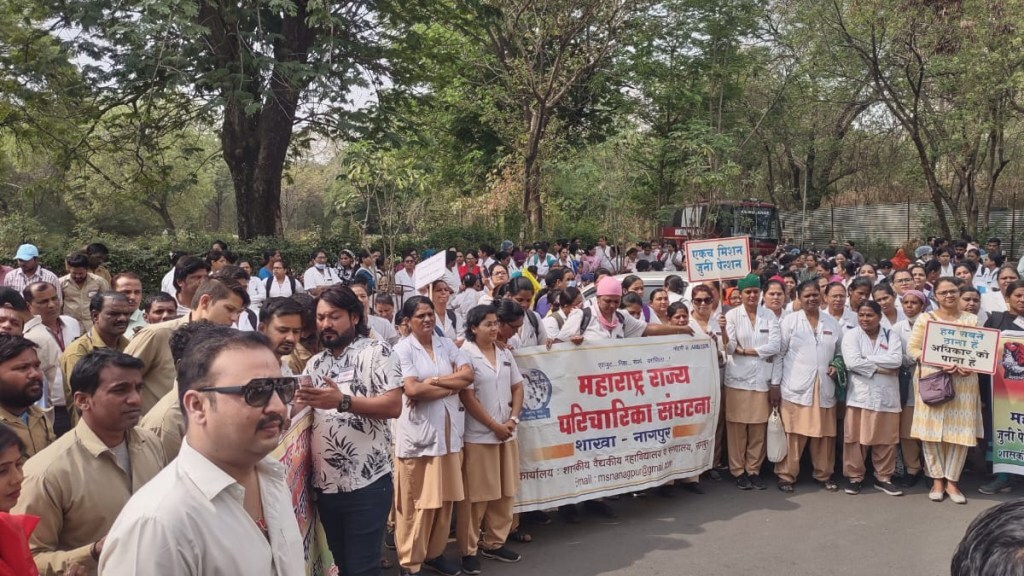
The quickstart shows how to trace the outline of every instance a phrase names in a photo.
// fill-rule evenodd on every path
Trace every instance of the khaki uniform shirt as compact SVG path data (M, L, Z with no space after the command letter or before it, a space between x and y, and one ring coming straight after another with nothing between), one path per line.
M147 431L135 427L126 434L132 472L128 475L118 464L113 453L82 420L76 427L25 463L21 497L11 512L39 516L40 522L30 537L29 545L40 574L64 574L72 563L84 566L90 574L96 574L97 564L90 554L92 544L104 537L133 493L158 474L165 464L164 454L157 438Z
M70 275L63 276L59 280L63 297L63 314L73 317L81 323L83 334L88 332L93 328L89 308L90 299L98 292L110 290L109 282L94 273L88 273L85 282L80 286L71 279Z
M61 371L64 376L64 392L66 404L73 423L77 423L78 414L74 406L74 401L70 383L71 375L74 367L83 357L97 348L107 347L94 327L94 329L74 340L65 350L61 357ZM122 335L116 343L115 350L124 351L130 342Z
M18 416L1 407L0 408L0 422L11 428L26 446L26 456L31 457L39 452L56 440L56 436L45 412L34 405L27 409L28 423Z
M143 361L145 365L143 371L142 412L143 416L156 405L158 401L172 389L176 376L175 366L169 344L170 337L177 328L191 321L191 314L187 314L178 319L147 326L134 335L125 352Z
M140 421L139 426L156 434L162 444L166 458L169 462L176 458L180 450L185 433L185 427L184 416L180 408L177 383L175 382L170 391L162 397Z

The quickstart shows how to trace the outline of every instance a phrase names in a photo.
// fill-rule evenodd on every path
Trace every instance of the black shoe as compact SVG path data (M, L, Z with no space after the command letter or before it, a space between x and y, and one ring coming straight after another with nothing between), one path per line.
M392 550L396 550L395 531L386 531L384 539L384 545L386 549Z
M669 483L659 486L657 489L657 493L661 496L667 498L674 497L674 484Z
M758 474L751 474L753 475L748 475L748 479L755 490L765 490L766 486L761 478Z
M682 483L682 489L688 492L695 494L703 495L705 493L698 483L694 482L690 483Z
M459 576L461 573L461 569L452 562L449 561L442 555L424 562L423 567L442 576Z
M747 474L745 472L736 478L736 482L737 486L740 490L752 490L753 486Z
M492 550L480 549L479 554L486 558L507 563L515 563L521 561L521 555L518 553L511 550L504 546Z
M846 494L853 495L857 495L861 492L862 488L862 482L858 481L857 482L851 481L847 485L847 486L844 490Z
M596 515L608 518L616 518L617 515L610 505L601 500L591 500L584 502L584 506L587 510Z
M560 506L558 509L558 513L563 522L571 524L578 524L581 522L581 518L578 507L574 504Z
M839 488L838 484L831 477L827 480L818 482L820 487L830 492L838 492Z
M906 488L911 488L917 485L921 477L921 472L916 474L905 474L901 476L898 483L901 487Z
M903 491L890 481L888 482L882 482L877 479L874 483L874 487L878 490L882 491L891 496L903 496Z
M463 556L461 560L461 568L463 573L470 575L476 575L480 574L482 570L480 561L475 554L470 556Z
M522 514L520 518L538 525L548 525L552 523L550 516L542 510L536 510Z
M706 473L711 480L716 481L721 481L722 477L721 473L716 469L712 469Z

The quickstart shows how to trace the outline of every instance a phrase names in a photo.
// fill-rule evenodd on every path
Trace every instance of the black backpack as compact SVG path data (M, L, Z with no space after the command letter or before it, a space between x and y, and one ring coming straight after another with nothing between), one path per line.
M270 292L274 277L270 275L265 282L265 286L268 299L270 296ZM291 276L287 276L290 284L292 295L296 294L296 280Z
M447 315L452 326L457 333L457 317L456 313L452 310L446 310L446 315ZM439 336L446 337L443 330L439 326L435 324L435 332Z

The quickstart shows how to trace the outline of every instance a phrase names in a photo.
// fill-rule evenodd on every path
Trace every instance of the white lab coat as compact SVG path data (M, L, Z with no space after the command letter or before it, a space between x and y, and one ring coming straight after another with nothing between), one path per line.
M874 343L861 328L858 327L843 335L842 349L843 357L848 373L848 385L846 402L848 406L880 412L897 413L901 412L898 373L885 374L879 373L878 369L897 369L902 365L903 357L902 343L897 330L882 327Z
M774 357L780 350L780 325L773 313L766 309L759 307L757 311L754 324L751 323L744 307L740 306L729 311L726 315L726 333L728 337L727 351L729 355L725 367L725 386L736 389L767 392L771 380ZM758 356L738 356L734 354L738 346L747 349L756 349Z
M816 329L812 329L804 311L800 310L785 317L780 323L781 335L781 348L773 372L773 384L781 384L781 393L784 400L803 406L813 406L815 376L819 377L820 391L820 408L832 408L836 402L836 385L827 372L833 357L841 351L842 333L839 325L829 314L820 314Z

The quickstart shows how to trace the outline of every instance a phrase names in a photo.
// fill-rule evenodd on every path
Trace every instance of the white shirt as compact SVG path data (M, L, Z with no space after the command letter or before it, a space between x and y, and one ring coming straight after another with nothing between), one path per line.
M427 456L440 456L462 451L465 420L465 411L457 394L434 400L409 402L403 393L403 408L395 428L395 455L400 458L409 458ZM394 348L399 373L402 380L411 377L422 380L454 373L460 367L471 363L452 341L434 334L432 338L433 360L427 353L415 336L404 338ZM450 423L450 446L446 443L445 432L446 418Z
M893 330L899 335L901 343L902 363L903 367L911 367L916 365L916 360L909 355L907 349L908 343L913 331L915 318L914 321L908 318L894 324ZM911 390L906 402L906 406L914 406L914 395Z
M774 357L780 350L780 325L774 314L770 311L761 307L757 309L755 319L752 324L746 310L742 305L726 313L726 333L728 337L727 351L729 355L725 369L725 385L734 389L767 392L771 380ZM746 350L757 350L757 356L744 356L734 355L738 346Z
M891 329L895 323L889 321L889 319L883 314L881 317L881 326L884 328ZM896 322L906 319L906 315L901 309L897 309L897 318ZM855 322L855 326L859 327L859 322Z
M542 323L545 331L548 335L558 335L561 330L559 323L560 321L564 326L564 323L567 318L561 310L553 310L543 319Z
M415 270L410 274L404 267L395 273L394 280L396 287L401 287L403 292L403 299L408 299L417 294L415 286ZM457 286L452 288L457 291Z
M557 260L553 255L545 253L542 259L538 253L528 257L524 264L523 269L526 269L531 266L536 266L538 279L547 274L551 265L555 263Z
M392 439L390 419L373 418L335 410L314 409L312 435L312 482L314 487L326 493L350 492L366 487L392 471ZM307 363L304 373L311 376L315 387L327 387L324 377L329 377L345 395L369 398L378 397L401 386L399 379L394 377L394 358L390 344L365 337L358 337L336 358L328 349L315 355Z
M269 279L270 283L270 289L267 293L267 298L280 297L289 297L293 295L291 284L291 280L286 276L283 281L280 282L273 276ZM295 292L301 292L305 290L302 283L295 278ZM261 280L261 282L266 282L266 280Z
M447 269L443 277L445 281L449 286L453 293L459 293L462 288L461 280L456 269Z
M780 323L781 335L781 345L780 354L776 356L776 365L773 371L773 384L781 384L782 399L803 406L811 406L813 402L813 386L816 375L820 380L820 408L831 408L836 404L835 384L827 372L832 359L841 350L842 334L838 324L829 314L820 314L816 330L812 329L804 311L800 310L785 317Z
M250 299L250 304L249 308L258 314L261 308L263 303L267 297L264 281L255 276L254 277L250 277L247 289Z
M467 341L461 349L463 353L470 361L474 370L474 382L468 387L475 392L476 399L496 422L503 423L511 418L512 387L517 384L522 385L522 377L511 351L495 346L495 358L497 365L491 365L477 345ZM498 444L503 443L486 425L466 413L465 442L479 444Z
M385 342L394 345L399 340L399 335L393 324L386 319L375 315L367 314L367 323L370 329Z
M451 297L449 301L449 309L454 309L459 316L466 317L471 309L477 306L483 292L470 288L466 288L461 292Z
M513 347L515 348L542 345L546 344L548 337L545 327L539 314L532 310L525 310L523 323L516 336L513 337L514 341ZM533 321L526 315L531 315L536 322L537 329L535 331Z
M62 371L60 363L62 352L71 342L80 336L80 325L77 320L69 316L62 315L58 317L61 325L61 343L58 343L56 338L43 323L39 316L33 317L24 327L23 333L24 337L34 342L38 347L37 352L41 364L40 368L46 380L45 394L40 403L50 406L66 406L64 387L65 376Z
M995 291L996 290L981 295L981 309L990 314L997 312L1007 312L1006 302L1001 292Z
M671 253L666 252L663 254L665 266L664 271L684 271L685 267L682 260L682 252L678 251Z
M304 272L302 283L307 291L323 286L329 286L341 283L341 279L337 276L337 271L333 268L325 266L323 270L319 270L314 266L312 266Z
M591 318L583 333L584 341L641 337L648 327L646 323L633 317L629 314L621 310L615 310L618 324L610 331L602 326L598 316L600 312L598 307L594 306L591 310ZM573 337L579 334L583 318L583 309L577 309L570 313L557 337L561 341L568 341Z
M174 281L174 275L175 269L172 267L164 276L161 281L161 291L162 291L172 296L176 296L177 290Z
M452 310L446 310L443 317L435 312L435 335L439 330L445 337L453 341L457 341L464 338L464 320L459 317L458 313ZM449 313L455 316L454 324Z
M99 574L117 576L123 575L170 576L229 574L289 576L305 574L304 550L282 465L267 457L257 465L264 519L268 527L269 543L244 507L244 488L225 472L189 445L186 438L176 459L136 493L124 507L106 537L99 563Z
M901 411L898 372L883 375L877 372L878 368L897 369L902 365L903 355L902 344L897 330L893 329L881 328L874 343L859 326L843 335L842 352L848 375L848 383L846 403L850 406L880 412L898 413Z

